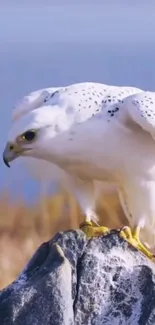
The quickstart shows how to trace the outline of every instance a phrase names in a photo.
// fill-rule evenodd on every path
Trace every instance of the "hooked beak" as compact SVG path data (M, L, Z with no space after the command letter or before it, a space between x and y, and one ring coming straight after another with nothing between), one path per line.
M7 144L4 150L3 155L3 160L6 166L9 167L10 167L10 164L9 163L14 160L18 157L22 155L22 154L25 150L26 149L22 149L18 144L7 143Z

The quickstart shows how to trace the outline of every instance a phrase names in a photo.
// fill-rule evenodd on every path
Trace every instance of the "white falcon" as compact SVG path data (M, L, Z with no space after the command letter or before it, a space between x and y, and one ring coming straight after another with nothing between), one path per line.
M139 242L139 230L145 226L149 233L154 231L153 227L154 223L154 199L153 192L155 168L154 165L154 129L155 95L150 92L144 92L138 88L120 87L113 87L92 83L84 83L62 88L50 96L39 106L27 112L14 120L8 138L8 142L4 151L3 157L6 164L20 156L42 159L60 168L64 173L67 184L75 195L86 217L86 221L88 225L91 220L96 221L96 215L94 211L94 181L108 181L116 184L120 195L120 199L127 217L133 230L132 236L128 231L129 240L149 256L151 255L144 246ZM98 227L98 230L104 231L103 227Z
M23 115L27 113L32 110L36 109L42 106L46 108L45 104L51 104L51 110L55 102L57 103L57 91L62 92L64 97L64 90L65 92L65 96L74 96L74 109L79 115L82 121L92 116L92 114L97 114L100 110L103 105L111 103L111 98L117 102L126 96L130 94L138 92L142 90L132 87L123 87L111 86L99 83L85 82L87 83L72 84L74 85L63 87L54 87L41 89L30 93L21 100L14 108L12 113L12 117L13 123L17 121ZM33 176L35 176L41 180L41 194L45 195L48 188L52 181L56 181L58 186L63 185L68 191L72 191L72 187L70 185L68 174L62 169L55 164L44 160L33 158L27 157L29 158L24 157L24 161L26 166L32 172ZM108 182L104 182L94 181L94 195L91 203L93 210L91 213L94 220L97 220L94 210L95 210L95 203L99 196L101 191L108 192L113 192L115 188L114 184L109 184ZM85 92L86 93L82 96L81 92ZM62 111L64 109L63 104L61 107ZM86 213L85 209L83 212Z

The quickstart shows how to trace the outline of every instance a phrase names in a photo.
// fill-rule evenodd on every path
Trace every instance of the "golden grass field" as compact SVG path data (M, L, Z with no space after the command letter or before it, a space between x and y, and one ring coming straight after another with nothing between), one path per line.
M35 251L41 243L51 238L57 231L78 228L79 224L83 219L78 206L73 197L64 192L52 197L48 197L35 205L30 207L20 200L12 203L9 198L8 192L1 194L0 203L0 289L2 289L14 280ZM100 224L114 228L118 227L123 225L125 220L124 215L120 207L118 199L116 195L108 195L103 199L102 194L97 206L97 211L100 216ZM65 202L65 209L62 207Z

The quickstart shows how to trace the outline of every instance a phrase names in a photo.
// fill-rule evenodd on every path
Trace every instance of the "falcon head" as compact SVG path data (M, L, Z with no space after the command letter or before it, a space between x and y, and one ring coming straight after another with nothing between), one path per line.
M6 165L10 167L9 163L19 157L26 156L48 160L47 158L51 141L59 131L59 125L61 130L62 117L63 115L61 111L61 118L59 118L60 114L58 107L45 106L32 111L31 111L24 115L13 123L9 134L7 143L3 153L3 160Z

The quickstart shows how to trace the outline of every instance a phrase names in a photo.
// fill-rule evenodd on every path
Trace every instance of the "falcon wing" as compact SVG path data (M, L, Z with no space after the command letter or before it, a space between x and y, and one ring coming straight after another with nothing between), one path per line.
M102 101L102 110L106 109L107 108L111 105L122 103L122 100L127 97L131 95L136 94L142 92L142 90L138 88L132 87L125 87L121 86L123 87L109 87L108 91L107 91L105 96L104 97Z
M123 104L132 120L137 124L144 130L151 134L154 139L155 139L155 93L151 92L144 92L146 91L130 96L125 99L124 98Z

